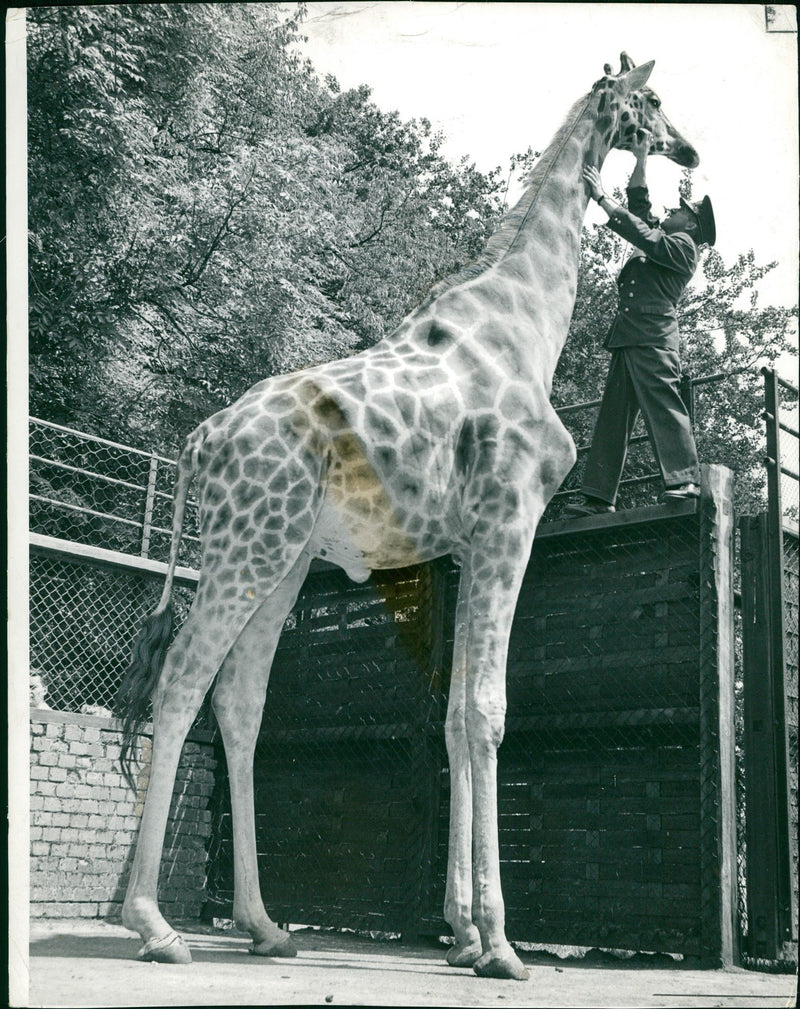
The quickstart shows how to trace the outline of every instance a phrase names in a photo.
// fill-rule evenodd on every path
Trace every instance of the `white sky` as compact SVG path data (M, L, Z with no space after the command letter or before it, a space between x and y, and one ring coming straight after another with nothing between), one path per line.
M626 50L636 63L656 60L649 84L661 96L667 116L697 149L702 161L694 173L694 197L711 194L717 222L717 247L727 264L752 247L758 263L780 262L760 287L762 303L793 305L797 302L798 270L797 33L766 32L764 5L729 4L388 2L310 2L303 30L309 39L302 49L320 73L333 73L345 88L368 83L375 103L387 111L396 109L404 118L426 117L448 137L444 152L454 159L466 154L482 170L507 166L510 154L546 147L573 102L588 90L609 62L617 73L620 51ZM655 211L675 204L681 168L661 157L649 159L648 177ZM612 151L602 173L607 188L624 187L632 166L631 155ZM782 23L795 24L793 7L777 8ZM592 205L587 221L605 221L605 215Z

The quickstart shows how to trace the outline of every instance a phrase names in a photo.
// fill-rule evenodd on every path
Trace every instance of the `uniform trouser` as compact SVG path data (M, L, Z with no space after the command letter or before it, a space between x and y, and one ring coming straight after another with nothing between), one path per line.
M700 481L700 470L695 442L688 413L680 394L680 364L677 352L657 347L646 346L614 349L582 483L583 493L611 504L615 502L633 428L640 409L666 488Z

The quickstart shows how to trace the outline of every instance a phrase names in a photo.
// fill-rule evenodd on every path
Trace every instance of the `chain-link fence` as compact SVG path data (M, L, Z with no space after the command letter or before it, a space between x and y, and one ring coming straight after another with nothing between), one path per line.
M163 574L154 575L134 568L94 563L90 557L76 557L33 546L30 558L30 666L32 699L37 706L58 710L109 715L124 671L129 663L131 646L142 621L155 607L163 585ZM173 598L177 627L185 618L193 597L193 589L185 584L177 586Z

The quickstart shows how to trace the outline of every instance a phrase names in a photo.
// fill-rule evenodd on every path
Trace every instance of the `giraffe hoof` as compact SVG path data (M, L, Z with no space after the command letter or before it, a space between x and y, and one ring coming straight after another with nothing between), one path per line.
M446 960L449 966L456 967L473 967L481 955L482 948L480 942L476 942L463 946L457 943L450 948L447 954Z
M173 931L164 937L148 941L139 951L138 959L145 962L172 964L187 964L193 961L188 947L177 933Z
M481 977L486 977L502 979L510 979L522 981L529 979L529 972L512 950L508 954L502 955L487 953L480 957L473 966L474 973Z
M270 940L265 940L259 943L254 943L250 949L250 953L257 956L291 958L297 956L297 948L290 937L286 936L282 941L274 942Z

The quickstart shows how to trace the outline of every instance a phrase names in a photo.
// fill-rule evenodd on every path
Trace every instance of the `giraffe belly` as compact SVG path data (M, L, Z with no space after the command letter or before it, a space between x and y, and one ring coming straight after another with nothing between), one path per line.
M353 581L358 582L367 581L372 570L367 564L361 550L349 532L337 510L326 501L323 505L316 522L309 545L310 551L316 556L336 564L342 568Z
M443 552L441 549L431 552L424 543L405 532L391 515L379 513L368 516L358 513L328 497L320 510L308 547L313 555L341 566L353 581L362 582L368 579L372 570L409 566L429 560Z

